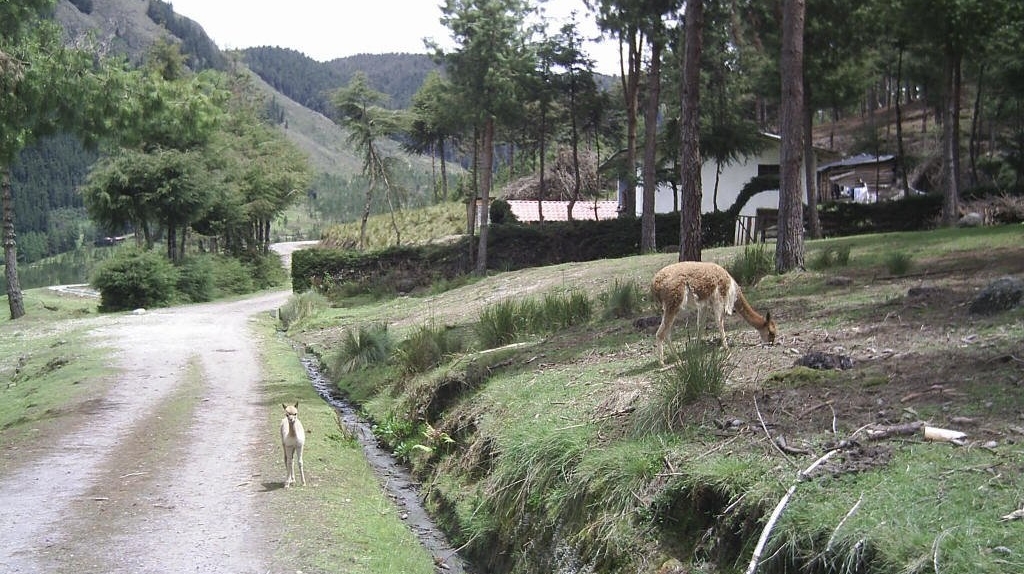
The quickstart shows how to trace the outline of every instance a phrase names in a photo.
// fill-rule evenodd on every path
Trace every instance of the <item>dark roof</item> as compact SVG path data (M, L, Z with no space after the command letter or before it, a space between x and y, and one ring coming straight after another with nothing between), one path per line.
M822 171L833 168L840 167L850 167L887 162L895 159L895 155L882 155L878 156L871 154L860 154L832 162L818 166L818 171Z

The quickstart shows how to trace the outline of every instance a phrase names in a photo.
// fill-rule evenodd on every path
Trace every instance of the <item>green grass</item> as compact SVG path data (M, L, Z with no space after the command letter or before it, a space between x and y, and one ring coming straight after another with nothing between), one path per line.
M378 479L363 456L361 447L348 433L340 429L333 409L322 401L311 386L304 370L289 341L277 334L271 321L263 319L260 330L264 335L262 350L265 366L261 401L268 409L267 428L276 428L281 418L281 403L300 402L300 417L307 431L304 456L308 486L292 488L271 499L272 515L285 518L288 525L285 535L290 554L305 557L302 561L288 563L291 571L380 574L399 572L428 574L434 572L433 560L400 517L398 509L382 490ZM278 444L268 444L262 458L262 475L265 482L283 481L283 469Z
M96 348L88 335L89 324L88 317L96 313L96 300L60 295L47 289L32 289L24 291L23 298L27 314L16 321L0 320L0 379L4 398L0 402L0 428L7 439L16 442L28 436L42 425L57 424L64 415L71 414L85 401L103 392L107 383L105 377L112 374L103 350Z
M487 311L495 332L515 334L499 341L519 345L488 352L468 349L434 371L403 380L399 371L373 371L377 390L365 404L369 416L382 421L416 416L438 391L438 376L474 365L487 373L483 381L450 401L429 423L450 433L456 445L414 461L442 518L457 529L455 541L476 552L513 552L524 540L568 549L600 572L635 570L639 563L657 567L672 557L705 572L742 571L768 513L811 457L784 458L769 445L756 420L746 420L750 434L720 432L714 423L738 415L718 412L712 395L737 393L729 374L720 390L678 387L666 397L701 395L697 403L665 401L661 418L672 425L634 425L658 396L658 377L679 381L686 379L670 368L662 374L653 358L650 337L630 329L631 319L644 310L624 285L645 285L655 271L675 258L652 255L494 275L445 293L330 311L339 325L386 315L402 330L427 317L452 329L473 329ZM888 464L834 478L826 472L800 484L771 539L763 571L856 572L869 557L873 573L935 572L936 547L940 572L1017 572L1024 552L1019 522L1000 523L998 517L1022 506L1024 453L1010 441L993 451L909 440L882 443L895 455ZM791 315L783 328L838 330L896 320L907 287L888 279L888 258L896 251L922 263L965 250L1019 249L1019 227L868 236L808 242L808 258L825 262L820 271L768 276L744 292L756 308L774 309L781 301ZM604 306L631 310L596 315L583 323L540 334L544 338L525 342L522 322L551 290L583 289ZM755 385L766 393L806 392L822 385L869 389L888 384L892 375L883 361L850 375L790 368L761 374ZM978 337L1006 339L1019 331L1019 312L994 325L976 325ZM703 259L723 263L743 256L738 248L707 250ZM831 286L826 279L838 268L856 278L854 286ZM799 436L823 452L831 434L824 425L817 434ZM950 344L943 335L912 349L926 356ZM939 405L919 405L919 416L938 419L949 415ZM520 556L519 568L557 569L556 565ZM858 511L837 530L839 523L863 493ZM530 294L508 289L509 284L531 285ZM964 413L983 419L984 412L968 410ZM719 545L709 551L709 532ZM683 361L699 371L699 360Z

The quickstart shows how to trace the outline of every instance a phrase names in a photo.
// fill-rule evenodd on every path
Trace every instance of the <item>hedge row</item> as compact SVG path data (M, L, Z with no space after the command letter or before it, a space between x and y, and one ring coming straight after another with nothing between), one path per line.
M450 244L392 248L371 252L331 249L312 249L295 252L292 261L293 288L297 293L312 289L324 290L337 285L348 285L356 290L377 291L383 289L397 293L414 291L442 279L452 279L473 271L471 250L475 250L477 242L464 238ZM561 263L587 261L636 255L640 252L641 221L635 217L601 221L549 222L533 224L503 223L490 226L488 241L488 269L506 271ZM822 227L828 237L878 232L926 229L934 226L941 209L941 196L929 195L899 201L868 205L838 204L825 206L819 211ZM705 214L702 218L702 240L705 247L729 245L733 238L734 216L725 212ZM656 215L657 250L668 252L678 250L679 214L673 213Z

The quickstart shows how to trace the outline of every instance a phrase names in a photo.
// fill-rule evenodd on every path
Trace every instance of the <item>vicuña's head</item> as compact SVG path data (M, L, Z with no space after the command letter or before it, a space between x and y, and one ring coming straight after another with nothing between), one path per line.
M759 332L762 342L770 345L774 345L777 334L777 329L775 324L771 317L770 311L765 314L763 325L757 327L757 331Z
M284 409L286 417L290 423L294 423L298 417L298 401L293 405L289 405L281 404Z

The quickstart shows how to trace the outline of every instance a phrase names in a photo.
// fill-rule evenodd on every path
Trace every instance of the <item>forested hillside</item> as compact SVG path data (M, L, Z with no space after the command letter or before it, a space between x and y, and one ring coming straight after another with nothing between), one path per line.
M364 72L367 76L371 87L388 95L390 99L386 106L394 109L407 109L411 104L412 97L419 88L430 71L438 69L438 65L428 56L413 54L364 54L338 59L324 63L318 62L295 50L285 48L264 46L242 50L244 61L255 73L281 93L309 108L328 116L333 115L333 107L330 101L331 93L348 83L355 72Z
M391 107L407 107L426 74L437 67L427 56L403 54L355 56L326 63L317 62L296 51L279 48L254 48L242 52L242 64L248 63L266 83L258 86L266 95L266 117L282 129L308 155L316 173L309 192L326 209L358 212L362 186L359 181L360 161L345 140L345 133L323 116L332 116L330 93L347 83L356 70L367 74L375 88L389 95ZM42 139L21 152L11 171L19 261L28 263L75 248L77 240L88 243L109 231L94 228L87 218L77 189L100 154L97 150L86 150L78 140L65 135ZM62 0L55 5L54 16L70 42L94 41L100 51L122 55L132 64L140 64L151 46L161 37L171 38L180 48L188 67L197 72L205 69L228 70L231 60L222 53L197 22L173 12L173 4L159 0ZM409 159L402 180L412 190L429 187L429 161L419 162ZM390 146L391 153L399 153L397 144Z

